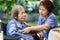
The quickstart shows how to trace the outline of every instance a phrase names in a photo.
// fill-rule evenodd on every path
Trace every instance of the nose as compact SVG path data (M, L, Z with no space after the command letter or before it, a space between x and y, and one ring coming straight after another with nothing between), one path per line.
M23 16L26 17L26 13L24 13Z

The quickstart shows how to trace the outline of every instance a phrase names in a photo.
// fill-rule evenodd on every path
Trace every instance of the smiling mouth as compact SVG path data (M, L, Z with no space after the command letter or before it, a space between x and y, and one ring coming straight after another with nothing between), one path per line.
M24 19L26 18L22 18L20 19Z

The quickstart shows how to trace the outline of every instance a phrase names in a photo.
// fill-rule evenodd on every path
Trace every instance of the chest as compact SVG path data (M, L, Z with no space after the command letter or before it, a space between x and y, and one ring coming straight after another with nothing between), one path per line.
M20 30L21 30L27 27L26 24L19 24L19 22L16 26L17 29Z

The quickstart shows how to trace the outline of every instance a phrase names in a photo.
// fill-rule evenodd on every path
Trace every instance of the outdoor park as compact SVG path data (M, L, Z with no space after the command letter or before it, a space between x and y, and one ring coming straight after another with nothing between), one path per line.
M37 26L39 15L39 4L41 0L0 0L0 19L3 23L7 23L13 18L11 17L12 15L11 16L12 12L11 11L13 6L16 5L22 5L24 8L27 15L25 16L27 16L25 21L29 24L33 26ZM58 22L58 26L60 26L60 0L51 0L51 1L54 5L53 12L56 16L57 22ZM3 36L7 39L4 40L11 40L9 39L14 40L12 39L16 40L19 39L15 37L11 37ZM56 40L58 40L57 38ZM5 26L5 25L4 24L4 26Z

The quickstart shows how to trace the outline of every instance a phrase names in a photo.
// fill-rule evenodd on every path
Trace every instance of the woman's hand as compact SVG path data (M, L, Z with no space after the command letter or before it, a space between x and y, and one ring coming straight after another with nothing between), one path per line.
M20 30L20 32L25 33L29 33L31 31L31 27L28 27L22 30Z

